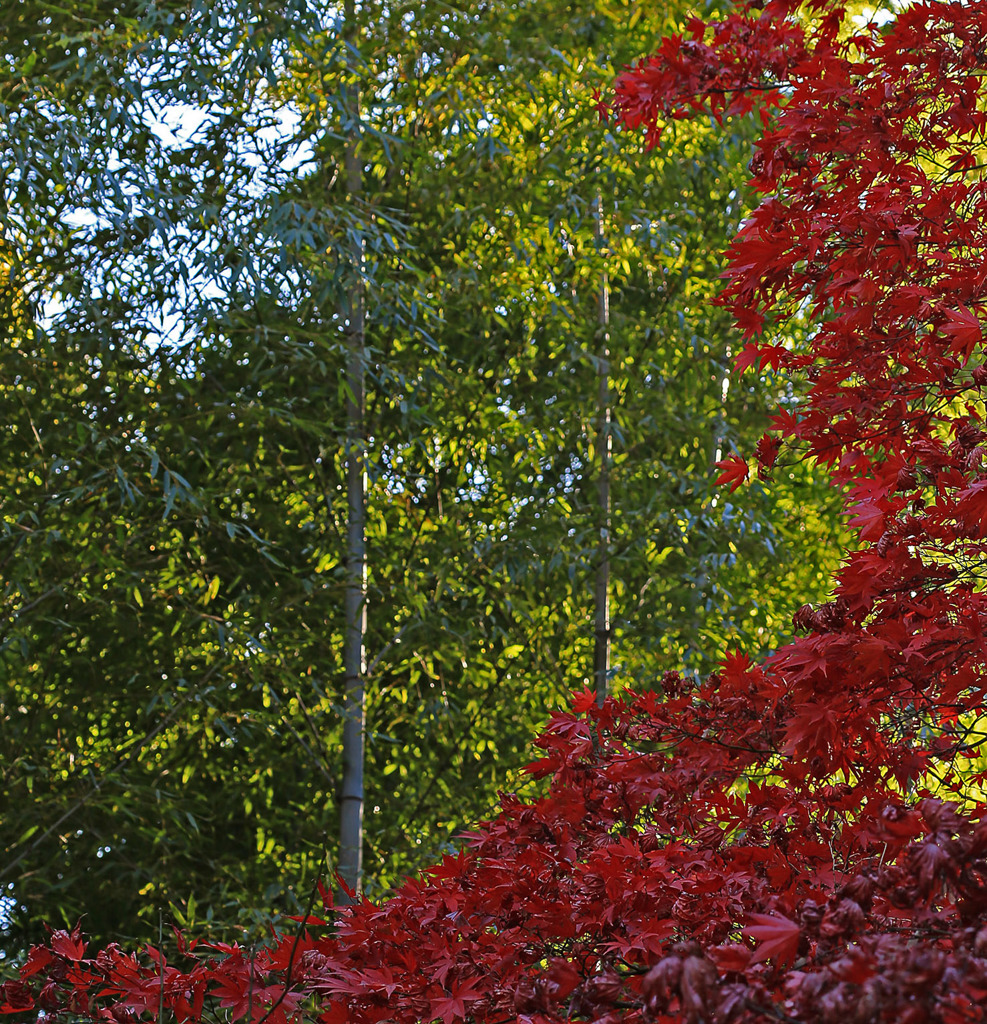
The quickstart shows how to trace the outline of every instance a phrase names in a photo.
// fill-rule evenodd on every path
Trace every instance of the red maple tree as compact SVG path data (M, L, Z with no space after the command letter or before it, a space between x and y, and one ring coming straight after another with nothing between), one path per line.
M505 795L499 817L476 828L465 849L385 900L305 918L260 951L190 942L175 966L154 950L89 952L78 933L56 932L0 990L4 1012L129 1024L142 1019L354 1022L421 1022L733 1022L953 1024L987 1020L987 803L984 793L987 482L982 321L987 303L987 2L913 3L884 24L865 23L827 0L752 0L716 25L696 21L618 79L608 114L657 145L663 122L701 112L721 118L757 112L765 125L751 164L754 188L764 196L732 244L723 299L749 338L738 367L768 367L806 379L805 396L778 414L755 454L764 473L782 452L829 466L860 540L835 577L831 602L795 613L796 640L758 664L735 652L704 682L668 673L649 691L596 705L588 692L549 722L532 775L551 780L547 795L530 803ZM785 337L786 319L809 310L816 326L802 342ZM723 482L740 487L748 469L734 458L721 466Z

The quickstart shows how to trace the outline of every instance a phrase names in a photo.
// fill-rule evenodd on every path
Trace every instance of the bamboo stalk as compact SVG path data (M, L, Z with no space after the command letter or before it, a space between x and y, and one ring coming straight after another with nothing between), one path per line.
M364 252L363 238L354 237L350 255L354 275L347 292L345 313L346 331L346 482L347 504L344 661L343 768L340 789L339 855L338 868L342 881L357 895L361 890L363 866L365 703L367 595L365 417L365 309L362 279ZM346 112L350 120L344 157L348 199L359 202L363 192L362 171L358 150L359 142L360 93L353 81L352 57L356 39L354 0L347 0L344 13L348 72ZM339 901L345 904L353 900L346 892L340 893Z
M603 268L599 287L597 317L599 352L597 364L599 425L597 438L599 535L594 591L594 678L597 704L602 705L607 695L611 663L610 582L611 506L611 476L612 444L609 376L610 361L609 340L609 288L607 272ZM598 248L601 252L604 245L602 199L598 193L594 202L595 234Z

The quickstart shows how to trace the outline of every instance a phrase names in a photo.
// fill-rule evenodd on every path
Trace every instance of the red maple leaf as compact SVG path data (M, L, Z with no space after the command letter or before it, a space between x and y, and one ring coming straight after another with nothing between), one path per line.
M965 305L961 305L958 309L945 311L946 323L941 327L941 332L951 339L950 349L965 361L969 359L975 347L983 341L982 329L979 320Z
M731 493L749 478L749 467L747 461L736 455L732 455L716 463L716 468L723 471L714 482L717 486L727 483L731 484L730 489Z
M473 978L461 983L454 983L450 988L449 992L431 1000L430 1016L439 1018L446 1024L450 1024L457 1019L465 1019L467 1012L467 1003L476 1002L482 998L478 979Z
M20 981L8 980L0 985L0 1014L17 1013L23 1013L34 1008L34 1000L29 988Z
M770 914L751 914L750 919L755 923L744 927L744 933L758 943L752 963L759 963L771 957L779 968L787 967L793 960L797 952L801 932L798 924L775 911Z
M866 500L856 504L851 508L852 515L849 521L849 526L855 526L859 528L860 536L863 540L878 540L885 531L884 525L885 511L875 500Z
M71 932L64 930L57 930L52 933L50 941L50 947L55 954L77 962L85 956L86 944L81 938L81 931L78 924Z
M596 705L596 693L588 688L586 688L581 691L576 692L571 699L571 705L574 711L581 714L585 712Z

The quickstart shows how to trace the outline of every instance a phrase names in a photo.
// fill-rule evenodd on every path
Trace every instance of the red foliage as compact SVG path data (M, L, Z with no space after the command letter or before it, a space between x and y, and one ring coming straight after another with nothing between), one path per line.
M807 378L806 395L779 415L754 455L768 474L781 448L829 467L862 545L846 555L828 604L795 613L796 640L758 664L735 653L705 682L667 673L655 690L594 706L590 694L548 724L532 776L551 779L547 795L529 804L505 795L500 816L478 828L466 848L384 902L333 912L334 924L308 919L258 953L192 943L178 968L150 950L141 958L112 947L90 957L77 934L58 932L32 953L19 981L0 986L1 1010L117 1022L174 1014L180 1023L223 1009L230 1019L279 1024L298 1015L323 1022L503 1021L754 1022L949 1024L987 1020L987 823L982 756L987 604L981 579L987 560L987 483L982 322L987 304L987 138L987 2L914 3L889 26L860 26L826 0L753 0L718 25L696 23L618 81L610 114L656 143L661 121L705 110L720 118L758 110L767 125L751 165L753 187L765 195L733 242L723 299L751 340L738 366L767 366ZM804 344L784 339L785 320L808 309L818 324ZM721 464L723 482L739 487L749 468L734 457Z

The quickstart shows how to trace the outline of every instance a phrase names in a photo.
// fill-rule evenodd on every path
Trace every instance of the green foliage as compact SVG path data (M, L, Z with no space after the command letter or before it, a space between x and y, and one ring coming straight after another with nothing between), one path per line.
M602 44L617 40L627 56L646 48L663 25L641 17L629 31L625 15L540 6L453 17L441 6L395 24L381 10L367 13L362 42L366 134L362 148L370 209L403 224L401 254L386 274L389 284L403 278L422 311L413 331L395 330L380 313L370 316L371 372L376 375L368 432L373 440L370 526L372 749L371 876L387 885L408 867L408 842L434 845L464 820L486 811L508 765L521 763L528 735L557 695L587 682L592 658L592 584L600 519L595 490L599 334L595 310L604 267L610 276L612 384L615 395L614 537L615 685L648 685L662 669L686 661L697 671L712 667L699 655L754 633L767 645L788 630L792 598L806 586L820 592L837 550L833 520L812 510L825 504L825 492L802 470L769 497L756 485L745 508L716 498L709 485L711 465L734 444L749 452L762 429L763 388L729 379L732 338L725 318L710 305L722 250L743 209L746 128L682 127L670 155L647 159L615 138L596 117L592 94L610 80L614 65L600 56ZM780 553L807 522L820 541L818 563L793 572ZM317 149L315 182L340 181L341 132L334 132ZM605 197L607 245L596 242L591 208L597 193ZM332 476L337 522L343 519L339 466ZM329 536L326 558L339 562L339 544ZM312 88L302 73L291 80L298 89ZM310 190L307 200L314 208L325 196ZM405 25L400 60L393 49ZM313 495L312 523L322 518Z
M763 429L764 384L733 379L728 321L711 303L721 250L743 213L747 129L679 125L675 145L648 157L597 121L592 94L669 26L664 16L621 4L360 5L361 120L356 127L334 12L265 1L195 3L59 11L41 3L13 8L0 93L5 199L0 225L5 267L0 385L4 399L0 553L5 583L0 655L1 875L11 901L8 949L38 935L39 921L85 922L102 939L156 932L161 920L257 930L267 914L302 902L333 845L341 689L344 475L341 297L355 272L346 256L357 238L366 250L370 400L367 873L379 889L436 854L461 827L489 811L547 711L591 674L592 588L600 517L595 496L599 288L609 274L614 415L614 686L647 686L667 666L711 667L699 655L755 633L766 647L788 632L793 602L822 591L839 546L823 488L804 469L730 503L709 485L716 452L749 451ZM359 204L343 196L343 139L358 127L367 188ZM787 539L817 538L813 565L786 562ZM602 195L606 244L596 242L590 206ZM23 54L43 25L51 48Z

